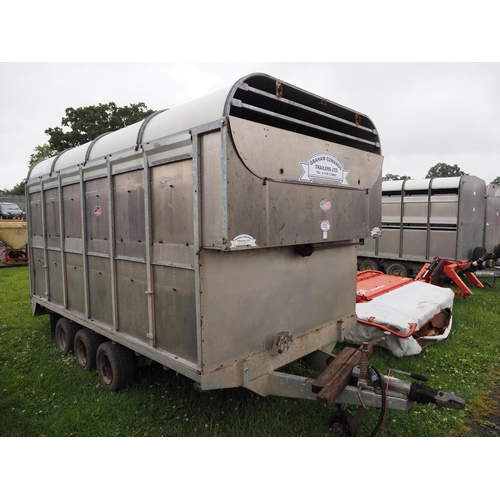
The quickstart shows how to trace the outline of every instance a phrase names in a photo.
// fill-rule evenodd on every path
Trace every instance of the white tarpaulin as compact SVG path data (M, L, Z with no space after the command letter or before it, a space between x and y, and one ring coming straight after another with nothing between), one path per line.
M364 321L382 326L400 335L390 334L388 342L380 344L399 357L418 354L422 351L422 345L447 338L451 329L451 313L455 294L452 290L432 285L425 282L414 281L365 302L356 303L356 311L358 319L357 325L343 336L343 341L349 343L360 344L365 341L370 341L387 335L382 328L359 322ZM412 329L412 324L416 324L413 335L404 338Z

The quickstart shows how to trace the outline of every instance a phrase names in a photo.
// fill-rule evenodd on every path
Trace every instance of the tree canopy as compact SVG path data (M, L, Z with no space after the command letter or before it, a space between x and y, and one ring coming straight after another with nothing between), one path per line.
M57 151L53 149L48 143L43 145L34 147L34 151L31 155L28 164L28 168L43 160L51 157L56 155Z
M106 104L101 104L90 106L75 108L68 108L65 110L66 114L61 121L62 127L49 128L44 131L49 136L48 145L56 154L68 149L84 144L93 140L103 133L115 131L142 120L155 111L147 108L143 102L127 105L129 106L118 107L113 101Z
M456 164L452 166L444 163L438 163L429 170L425 178L444 177L458 177L465 174Z
M389 173L382 177L383 182L384 181L393 180L408 180L412 178L409 176L402 176L395 174L394 174Z
M148 109L143 102L120 107L113 102L76 108L69 108L65 110L66 115L61 120L62 127L49 128L44 131L49 137L48 143L35 147L28 162L28 168L45 159L52 157L70 148L82 145L91 141L103 133L115 131L142 120L155 111Z
M26 182L27 181L23 180L21 182L17 184L11 189L4 190L3 193L5 195L24 195L25 193L25 188Z
M492 179L491 184L500 184L500 176L496 177L493 181Z

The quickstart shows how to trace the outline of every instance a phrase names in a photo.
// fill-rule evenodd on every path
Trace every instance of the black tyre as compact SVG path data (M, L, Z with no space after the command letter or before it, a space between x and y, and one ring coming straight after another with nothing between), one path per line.
M74 347L74 340L77 332L79 328L78 324L70 321L69 319L62 317L57 322L55 328L54 337L55 343L57 348L61 353L66 354L72 351Z
M472 254L472 261L474 262L480 258L486 253L486 249L483 247L475 247Z
M387 275L403 277L407 277L411 274L410 273L409 269L403 264L399 263L393 263L387 267L386 272Z
M51 338L53 339L55 338L55 334L56 328L57 323L61 317L60 315L52 312L50 314L50 326Z
M498 260L499 258L500 260L500 244L499 244L494 248L493 252Z
M356 420L352 414L346 411L342 410L338 410L330 416L328 421L328 425L333 434L339 437L355 437L356 433L357 425Z
M295 246L295 250L299 255L303 257L307 257L311 256L314 251L314 247L310 244L305 244L303 245L299 245Z
M123 346L108 341L101 344L97 349L96 364L99 377L102 384L109 389L116 392L132 383L135 377L135 356L133 352Z
M359 267L360 271L368 271L370 270L379 271L381 268L380 264L375 260L370 259L366 259L361 262L361 263Z
M77 364L86 370L91 371L96 368L96 358L99 345L105 341L105 338L97 334L86 328L83 328L78 331L75 337L74 344L74 353Z

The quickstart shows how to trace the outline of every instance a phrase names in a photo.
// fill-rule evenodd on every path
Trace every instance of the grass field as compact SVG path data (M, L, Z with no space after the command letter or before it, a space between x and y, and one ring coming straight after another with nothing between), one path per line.
M272 397L262 398L244 389L230 389L200 393L193 389L193 382L157 365L141 368L138 380L123 392L114 393L102 387L95 372L86 372L77 365L72 354L60 355L51 339L48 316L32 318L29 294L28 268L24 267L0 269L0 354L1 390L0 399L0 435L5 437L66 436L91 436L252 437L280 436L295 437L325 437L331 435L326 423L330 412L317 407L313 402ZM493 288L473 289L474 295L465 299L455 299L453 330L448 340L426 348L420 355L398 359L383 349L376 348L370 362L382 372L391 368L428 375L430 386L453 392L467 401L467 408L460 411L436 408L432 405L418 405L408 414L389 409L381 436L472 436L470 424L474 421L496 431L488 416L498 408L490 393L500 379L500 335L497 329L500 318L500 284ZM367 409L365 436L374 428L379 416L379 409ZM315 375L304 365L297 365L296 370L307 375Z

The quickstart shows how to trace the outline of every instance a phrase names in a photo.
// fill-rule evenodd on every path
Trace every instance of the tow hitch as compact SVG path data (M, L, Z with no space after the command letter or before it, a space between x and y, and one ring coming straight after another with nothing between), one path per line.
M449 393L444 391L431 388L431 387L420 384L412 383L410 391L409 398L419 404L426 404L431 403L435 404L439 407L456 409L460 410L465 409L465 401L454 394L453 392Z
M404 372L397 370L389 370L386 374L382 374L374 367L369 364L374 342L364 342L358 349L346 347L330 364L327 368L312 384L312 391L317 394L316 401L319 406L328 409L335 403L338 409L329 417L329 428L341 435L362 436L365 417L365 408L370 407L380 408L380 418L370 435L375 436L384 421L387 409L410 411L415 404L434 404L442 408L465 409L466 401L452 393L430 387L422 383L428 379L422 375ZM342 404L355 405L358 407L356 420L350 413L342 409ZM394 377L391 373L398 373L420 381L416 382L406 381Z

